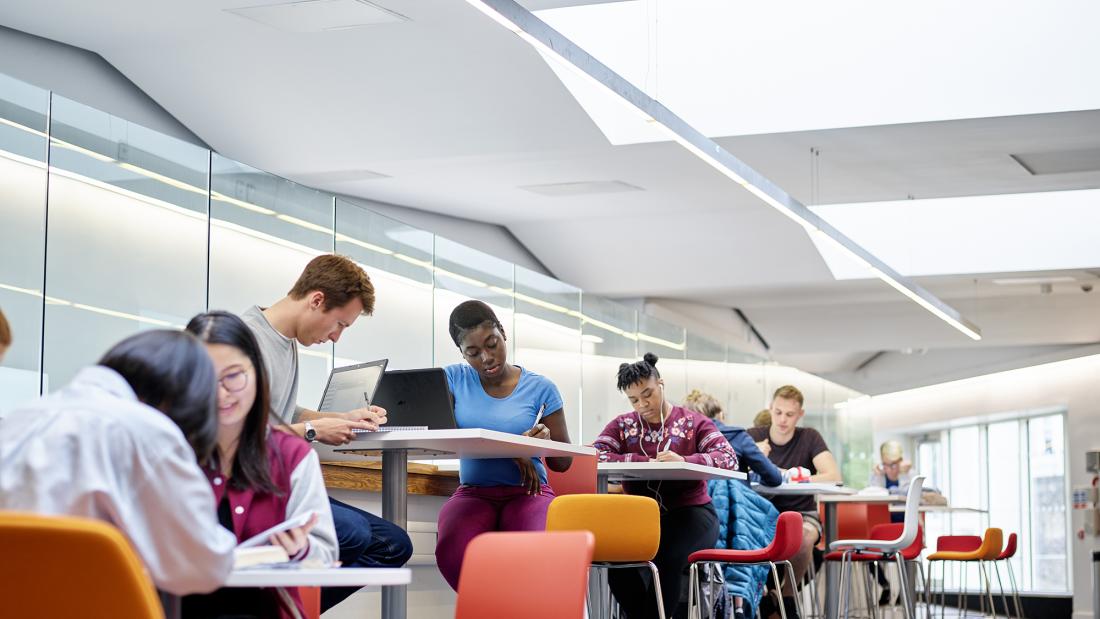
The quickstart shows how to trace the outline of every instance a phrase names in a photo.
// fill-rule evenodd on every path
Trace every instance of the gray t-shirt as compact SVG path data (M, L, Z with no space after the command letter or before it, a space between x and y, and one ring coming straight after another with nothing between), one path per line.
M271 413L285 424L295 423L297 415L297 396L299 369L297 346L294 339L288 338L275 329L267 319L259 306L252 306L241 315L242 320L252 331L258 341L270 385Z

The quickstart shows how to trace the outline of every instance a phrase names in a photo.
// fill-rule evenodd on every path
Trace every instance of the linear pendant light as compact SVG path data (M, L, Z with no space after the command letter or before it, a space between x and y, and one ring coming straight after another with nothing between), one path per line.
M918 284L903 276L860 246L776 185L596 59L513 0L466 0L474 7L549 57L556 57L580 76L608 91L644 118L665 130L671 138L700 159L747 190L818 238L825 240L868 268L871 273L934 315L973 340L981 340L980 329L947 304Z

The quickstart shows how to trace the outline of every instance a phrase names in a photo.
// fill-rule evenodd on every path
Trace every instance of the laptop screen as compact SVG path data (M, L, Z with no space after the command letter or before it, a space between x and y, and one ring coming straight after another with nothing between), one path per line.
M319 412L345 412L365 407L372 403L388 361L384 359L366 363L333 369L318 408Z

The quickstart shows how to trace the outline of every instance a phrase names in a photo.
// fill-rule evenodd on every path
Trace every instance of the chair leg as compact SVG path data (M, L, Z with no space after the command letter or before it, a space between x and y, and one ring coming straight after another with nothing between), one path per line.
M959 617L965 617L964 610L966 606L964 602L967 595L967 574L965 562L958 562L960 568L961 592L958 602L959 606Z
M917 577L918 581L922 585L921 598L925 608L926 619L931 619L931 598L925 571L922 563L919 557L913 561L918 573Z
M992 597L991 582L984 561L978 561L980 575L983 579L985 587L984 594L984 599L988 600L991 617L996 618L996 612Z
M787 619L787 617L783 600L781 583L775 563L769 562L768 564L777 587L777 591L779 599L778 607L780 611L781 619Z
M903 606L904 606L906 619L915 619L915 606L913 602L913 593L910 589L910 584L907 572L906 574L905 562L900 553L895 553L895 561L898 568L899 576L899 586L901 593Z
M688 617L698 617L702 619L701 611L696 615L696 597L699 586L698 581L698 563L691 563L689 566L689 578ZM701 597L701 592L698 593Z
M1016 580L1014 576L1014 571L1011 564L1011 559L1006 560L1006 565L1013 593L1014 601L1016 609L1017 619L1024 619L1024 615L1022 611L1022 602L1019 593L1019 591Z
M789 561L781 562L785 565L789 580L792 584L795 594L794 596L796 611L801 619L807 619L806 618L802 611L801 599L796 582L795 572L793 568L793 564Z
M850 593L849 570L848 551L845 551L842 557L840 587L838 593L839 597L837 609L843 609L845 619L849 617L849 597Z
M997 561L991 561L989 569L995 573L1006 618L1011 617L1011 613L1008 601L1003 584L999 568L997 565Z
M874 597L874 580L871 575L870 562L865 562L863 568L865 601L866 601L869 616L873 619L877 619L877 601Z
M807 574L807 591L810 599L811 619L824 619L820 613L818 595L816 584L816 578L817 574L812 560L809 564Z

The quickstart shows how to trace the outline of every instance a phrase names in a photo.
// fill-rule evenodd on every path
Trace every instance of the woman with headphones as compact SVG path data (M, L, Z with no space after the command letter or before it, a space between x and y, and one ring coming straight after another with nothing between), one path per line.
M737 455L728 442L709 418L666 401L664 383L655 367L659 357L647 352L641 361L620 365L616 387L630 400L633 411L618 416L609 423L593 443L602 462L681 461L732 470L737 468ZM681 599L681 587L690 554L698 550L714 548L718 534L718 520L704 481L677 481L623 482L623 492L652 497L658 502L661 512L661 540L654 562L660 574L660 584L666 616L686 617L686 600ZM657 616L649 571L622 569L609 572L609 584L616 598L631 619L641 619Z

